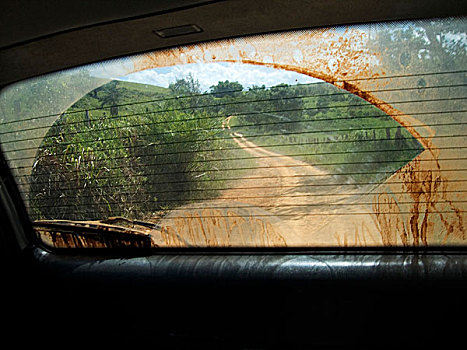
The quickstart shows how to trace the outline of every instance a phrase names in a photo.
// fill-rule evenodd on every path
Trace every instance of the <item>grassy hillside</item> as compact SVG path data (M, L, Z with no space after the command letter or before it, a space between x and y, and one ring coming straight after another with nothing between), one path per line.
M186 100L180 101L167 89L140 84L113 81L87 94L65 112L49 131L39 151L31 179L30 195L34 218L98 219L119 215L134 217L147 217L158 211L172 208L182 204L195 195L215 196L208 181L217 177L211 166L222 167L222 163L210 164L209 159L219 159L219 149L232 142L227 139L216 140L216 135L222 133L219 128L221 117L207 118L207 111L186 109L182 105ZM197 152L208 148L211 152Z

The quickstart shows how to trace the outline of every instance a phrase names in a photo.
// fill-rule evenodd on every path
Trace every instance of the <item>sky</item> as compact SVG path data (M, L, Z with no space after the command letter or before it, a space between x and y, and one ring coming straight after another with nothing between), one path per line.
M215 85L220 81L228 80L232 82L237 81L245 88L252 87L253 85L260 86L264 84L266 87L273 86L282 83L291 84L302 84L319 82L320 80L301 74L294 72L276 69L268 67L236 63L199 63L152 69L147 70L134 73L115 79L167 87L178 79L184 78L191 73L195 80L198 80L202 91L209 91L210 86Z

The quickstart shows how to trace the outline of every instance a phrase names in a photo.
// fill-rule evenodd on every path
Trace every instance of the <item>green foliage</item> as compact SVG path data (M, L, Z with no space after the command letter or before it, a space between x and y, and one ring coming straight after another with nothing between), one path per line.
M173 94L181 96L186 95L198 94L201 93L199 82L196 80L194 78L190 73L186 78L178 79L173 83L169 84L169 88L173 93Z
M188 201L193 190L205 190L208 195L210 188L209 179L217 175L211 172L204 174L205 170L210 170L209 159L219 155L214 152L197 152L203 149L221 149L221 141L212 140L220 131L214 127L221 122L213 118L207 118L207 112L182 108L183 100L173 98L169 91L145 91L141 85L136 92L133 84L114 81L89 93L63 114L49 131L38 153L31 178L30 195L34 218L73 219L100 219L112 216L143 217L161 209L169 209ZM139 101L153 101L145 103L132 103L136 94ZM117 103L121 106L112 114L112 109ZM163 110L160 103L166 99Z
M300 159L323 168L334 174L350 174L346 181L379 180L403 165L420 151L420 145L392 119L370 104L351 94L324 83L301 86L289 86L282 84L271 88L257 87L233 95L224 93L200 94L198 83L191 77L174 82L168 89L114 81L89 93L64 113L49 131L38 153L31 178L30 195L34 218L99 219L118 215L143 218L154 216L155 212L172 209L183 204L206 198L215 198L227 179L241 176L241 172L224 170L245 167L247 155L229 138L230 131L240 132L257 144ZM229 116L237 116L230 121L231 130L222 130L222 122ZM225 86L227 82L221 82L216 86Z
M289 155L322 168L332 174L348 174L346 181L353 182L369 181L378 182L404 165L421 151L422 147L409 133L390 117L371 104L352 94L325 83L289 86L283 84L267 90L264 86L251 89L244 94L244 99L251 102L244 105L243 110L238 116L234 130L243 134L247 138L261 146L265 146L279 153Z
M217 85L214 85L210 87L211 92L214 96L215 97L220 98L229 96L232 97L237 97L241 95L241 91L243 90L243 86L240 83L236 82L229 82L229 80L225 80L227 81L219 81Z
M375 32L375 38L370 43L370 48L380 53L381 64L384 66L386 71L400 73L406 71L413 72L443 72L461 69L467 65L467 42L465 36L465 22L446 19L438 19L440 20L420 21L415 21L403 26L396 26L390 25L381 28Z

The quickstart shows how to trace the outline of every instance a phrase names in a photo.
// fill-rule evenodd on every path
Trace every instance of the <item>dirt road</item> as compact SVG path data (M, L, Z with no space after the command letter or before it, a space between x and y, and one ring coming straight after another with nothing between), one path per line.
M257 167L251 173L232 184L230 189L223 191L218 199L182 207L171 212L161 223L162 231L154 240L157 245L168 246L330 246L382 244L377 237L371 236L373 222L370 215L352 215L352 213L370 212L371 208L363 207L357 203L364 201L360 193L367 190L348 184L339 183L339 179L309 164L285 155L273 152L257 145L238 133L231 133L232 138L238 146L254 158ZM229 128L229 117L223 127Z

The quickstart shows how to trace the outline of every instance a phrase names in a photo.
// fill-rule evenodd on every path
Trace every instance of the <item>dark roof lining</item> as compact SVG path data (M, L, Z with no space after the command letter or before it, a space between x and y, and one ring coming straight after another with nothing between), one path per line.
M442 2L433 0L416 0L409 2L398 0L389 1L361 0L348 0L343 2L336 0L297 0L289 3L279 0L238 0L236 1L217 1L194 7L180 9L176 11L152 16L146 16L76 29L50 36L6 49L0 50L0 86L36 76L81 65L143 52L204 41L215 40L238 36L294 29L396 20L466 15L467 4L459 5L457 0L446 0ZM181 25L194 24L204 29L202 33L193 34L163 39L158 37L153 33L154 29Z
M82 0L78 2L67 0L54 1L50 0L46 3L42 1L33 1L29 0L24 3L19 0L12 0L1 4L0 8L5 7L0 25L0 33L10 33L0 37L0 49L5 49L35 41L44 39L51 36L63 34L75 30L81 30L86 28L159 15L191 8L225 0L160 0L156 1L140 0L128 3L112 1L112 8L107 1ZM53 11L47 11L48 7L53 7ZM28 11L23 10L27 5Z

